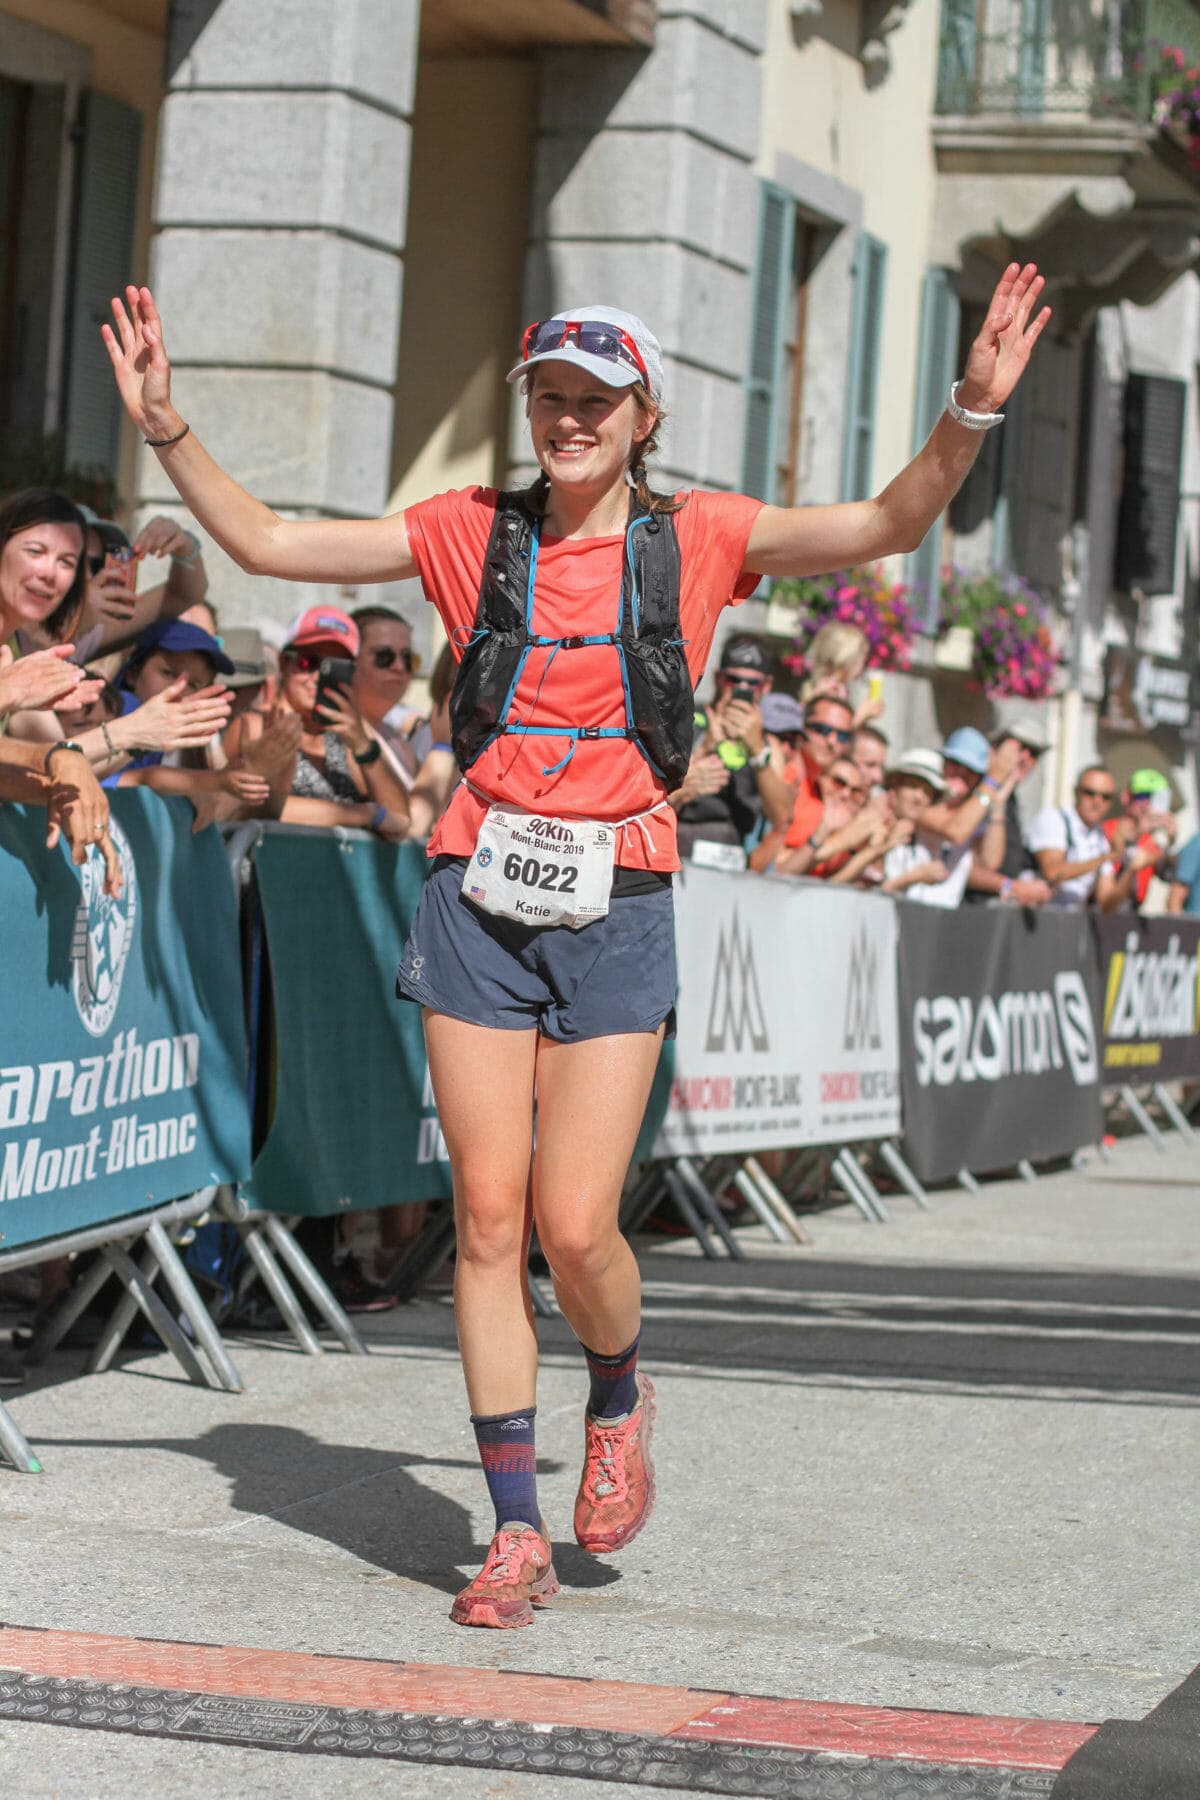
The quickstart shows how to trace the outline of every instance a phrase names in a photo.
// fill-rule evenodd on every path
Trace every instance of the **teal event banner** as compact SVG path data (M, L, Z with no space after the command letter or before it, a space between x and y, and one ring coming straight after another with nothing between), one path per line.
M0 904L4 920L4 1007L0 1030L0 1250L141 1211L215 1183L242 1179L249 1164L249 1127L245 1096L245 1045L235 896L220 838L213 830L193 836L191 806L135 789L114 793L112 834L124 877L119 898L104 895L102 858L95 851L76 869L63 849L45 849L46 812L9 805L0 808Z
M253 853L271 973L273 1106L268 1133L255 1161L247 1197L261 1207L290 1214L323 1215L450 1195L450 1171L428 1080L420 1007L395 999L395 978L401 950L424 883L426 859L422 845L391 845L375 838L278 830L265 832Z
M423 845L276 829L265 831L253 853L271 973L270 1055L259 1055L259 1066L267 1065L273 1089L269 1130L255 1161L247 1198L266 1209L313 1216L450 1196L450 1170L427 1069L420 1007L395 998L395 973L428 870ZM634 1160L647 1155L666 1108L673 1065L669 1045L660 1064Z

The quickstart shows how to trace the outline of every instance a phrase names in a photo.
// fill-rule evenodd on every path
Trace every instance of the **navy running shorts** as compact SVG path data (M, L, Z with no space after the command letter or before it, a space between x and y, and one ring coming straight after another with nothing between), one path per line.
M676 971L673 896L669 880L647 892L615 893L607 916L582 928L525 926L481 912L460 891L468 859L439 856L428 876L400 963L396 986L398 997L472 1024L501 1029L536 1029L556 1042L571 1043L608 1035L654 1032L666 1021L668 1037L675 1034Z

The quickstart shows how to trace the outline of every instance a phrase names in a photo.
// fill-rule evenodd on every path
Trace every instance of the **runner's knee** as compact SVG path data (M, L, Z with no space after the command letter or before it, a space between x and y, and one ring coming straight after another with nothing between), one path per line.
M539 1243L556 1278L571 1285L588 1285L606 1272L622 1242L614 1222L606 1220L563 1219L539 1221L538 1231Z
M458 1202L456 1209L457 1258L481 1265L500 1266L521 1263L525 1249L525 1216L524 1195L515 1200L510 1196L493 1194L471 1195Z

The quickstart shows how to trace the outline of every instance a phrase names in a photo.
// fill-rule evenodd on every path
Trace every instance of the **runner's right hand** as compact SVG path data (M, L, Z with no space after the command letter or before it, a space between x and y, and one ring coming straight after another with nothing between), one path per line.
M170 402L170 366L163 341L161 322L150 289L131 285L126 288L124 298L114 297L111 303L115 327L105 324L101 328L102 338L110 357L121 398L131 419L145 438L153 440L174 437L184 424Z

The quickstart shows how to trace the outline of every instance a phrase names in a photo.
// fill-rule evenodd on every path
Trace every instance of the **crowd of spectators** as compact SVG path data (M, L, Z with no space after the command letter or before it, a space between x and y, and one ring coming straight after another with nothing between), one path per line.
M989 735L974 725L958 726L940 742L894 747L887 730L881 682L863 682L867 644L857 627L840 623L821 628L810 645L808 676L797 698L774 688L772 658L766 642L742 633L727 641L716 675L714 700L696 714L695 747L687 778L676 794L682 855L692 862L881 890L911 902L948 908L987 902L1033 908L1092 907L1105 912L1140 909L1156 875L1170 882L1168 910L1200 911L1200 833L1174 858L1177 822L1170 810L1171 783L1158 769L1137 769L1122 789L1104 763L1092 763L1078 773L1070 806L1030 808L1025 798L1049 742L1032 708L1013 715Z
M196 537L169 518L154 518L132 539L121 526L50 490L25 490L0 502L0 799L46 807L49 844L64 837L77 864L96 846L105 857L110 892L120 885L120 868L108 831L108 790L139 785L191 802L197 826L260 817L308 827L358 827L391 842L429 836L456 783L448 708L454 665L447 646L430 674L428 705L415 704L411 685L421 672L408 622L394 609L374 604L350 613L336 605L308 606L272 643L264 630L221 627ZM335 1252L337 1283L344 1303L363 1311L396 1303L341 1242ZM420 1224L422 1207L387 1208L374 1222L374 1248L395 1262ZM48 1306L67 1277L64 1264L42 1266L41 1303Z

